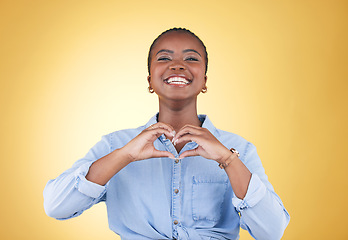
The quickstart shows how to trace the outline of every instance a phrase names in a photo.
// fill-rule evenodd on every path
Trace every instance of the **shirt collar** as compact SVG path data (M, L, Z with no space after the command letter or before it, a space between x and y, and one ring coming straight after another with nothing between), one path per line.
M198 115L198 117L201 122L203 122L202 127L208 129L216 138L218 135L218 131L217 129L213 124L207 115L202 114Z
M216 128L210 120L207 115L201 114L197 116L202 123L203 121L202 127L207 129L216 137L218 136L218 132ZM157 123L158 113L156 113L147 123L145 126L145 128L147 128L151 126L153 124Z

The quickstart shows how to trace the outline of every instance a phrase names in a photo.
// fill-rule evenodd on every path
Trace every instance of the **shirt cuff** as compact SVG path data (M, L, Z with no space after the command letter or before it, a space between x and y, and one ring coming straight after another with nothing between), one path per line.
M104 194L106 191L106 187L93 182L87 180L85 177L88 172L92 162L91 162L81 165L75 172L75 181L76 179L75 187L78 191L90 197L95 198L101 198Z
M260 179L257 174L252 174L246 195L244 199L240 199L233 193L232 203L239 212L248 208L254 206L265 196L266 192L266 187L262 181Z

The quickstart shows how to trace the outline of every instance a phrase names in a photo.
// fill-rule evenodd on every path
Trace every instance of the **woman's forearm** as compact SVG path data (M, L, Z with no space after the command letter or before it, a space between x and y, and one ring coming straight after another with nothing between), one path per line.
M172 153L165 151L160 151L154 148L153 144L156 139L164 133L167 137L172 137L174 129L167 124L159 122L152 125L148 128L143 130L138 136L134 138L128 143L124 147L115 150L109 154L101 158L96 161L90 166L89 171L86 176L86 179L92 182L96 183L100 185L105 185L113 176L130 163L134 161L142 160L151 158L162 157L167 157L174 158L174 155Z
M101 158L96 161L91 165L87 174L86 177L87 180L96 183L100 185L104 185L117 173L123 168L129 164L132 161L127 153L124 148L120 148L115 150L109 154Z
M245 196L247 192L249 183L251 178L251 173L241 160L233 155L230 157L234 158L230 164L225 168L225 170L228 176L233 190L235 194L239 199L243 199Z

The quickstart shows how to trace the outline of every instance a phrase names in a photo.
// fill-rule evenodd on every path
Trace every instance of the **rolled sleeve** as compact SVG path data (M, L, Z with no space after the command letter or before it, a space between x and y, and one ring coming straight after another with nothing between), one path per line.
M83 212L95 204L105 200L108 183L104 186L102 186L87 180L85 176L86 176L92 163L109 153L110 153L110 146L108 136L103 136L102 139L91 148L84 158L82 158L76 162L72 167L64 172L55 179L49 180L44 189L44 207L48 216L61 220L63 220L78 216Z
M239 212L250 207L254 206L265 196L266 192L266 187L260 179L257 174L252 174L246 195L244 199L239 199L234 193L233 195L232 202L235 207Z
M249 232L255 239L266 240L280 239L282 236L286 227L289 223L290 217L283 205L279 197L275 192L273 187L270 183L262 165L254 144L248 143L247 147L244 152L242 159L243 162L252 174L246 195L244 199L239 199L233 193L232 203L236 210L241 213L240 216L240 226Z
M104 194L106 191L106 186L99 185L99 184L89 181L85 178L86 174L87 174L92 163L88 163L81 165L75 172L75 177L76 181L75 188L80 192L83 194L93 198L101 198Z

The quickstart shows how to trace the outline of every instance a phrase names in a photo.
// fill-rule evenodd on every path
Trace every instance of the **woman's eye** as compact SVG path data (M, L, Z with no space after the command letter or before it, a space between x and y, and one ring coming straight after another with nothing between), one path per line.
M189 57L184 60L188 61L198 61L198 59L194 57Z
M168 61L171 59L168 57L162 57L158 58L158 61Z

